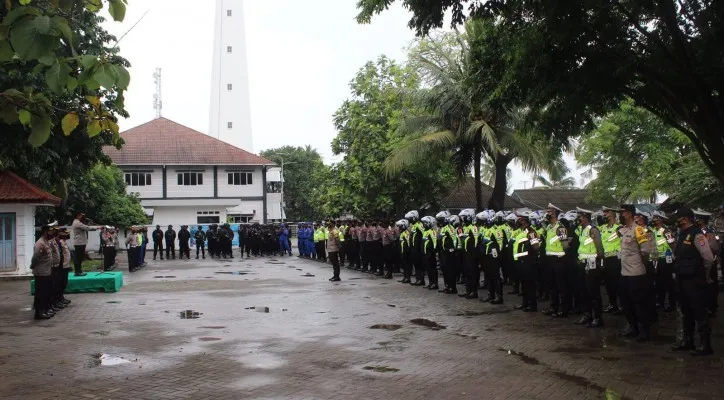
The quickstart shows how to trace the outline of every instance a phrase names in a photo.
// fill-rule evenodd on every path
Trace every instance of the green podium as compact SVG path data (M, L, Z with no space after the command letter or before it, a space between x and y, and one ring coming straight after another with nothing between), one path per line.
M109 272L88 272L86 276L77 276L72 272L70 272L68 284L65 293L85 293L104 292L109 293L119 291L123 284L123 273L119 271L111 271ZM35 291L35 280L33 279L30 285L31 296Z

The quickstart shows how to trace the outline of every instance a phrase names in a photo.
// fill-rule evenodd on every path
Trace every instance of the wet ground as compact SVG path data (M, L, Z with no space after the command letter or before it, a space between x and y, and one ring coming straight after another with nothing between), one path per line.
M331 268L313 261L288 258L150 262L148 267L125 278L125 285L119 294L70 294L73 304L50 321L32 321L27 282L0 282L0 399L421 399L711 399L724 397L724 372L720 356L724 354L724 326L714 323L716 356L700 359L668 350L674 338L674 315L663 314L655 341L643 345L616 337L615 331L623 325L623 317L608 317L605 330L591 330L572 325L574 319L560 320L511 310L518 298L508 297L504 306L493 306L344 270L341 283L330 283Z

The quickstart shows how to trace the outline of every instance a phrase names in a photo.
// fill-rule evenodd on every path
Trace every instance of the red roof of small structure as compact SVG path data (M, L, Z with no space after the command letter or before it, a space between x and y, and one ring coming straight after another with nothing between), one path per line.
M105 146L103 150L116 165L276 165L271 161L259 156L187 127L162 117L128 130L120 134L125 143L120 151L112 146Z
M61 199L53 195L48 193L24 179L9 171L2 171L0 174L0 203L28 203L48 205L53 205L57 206L61 204Z

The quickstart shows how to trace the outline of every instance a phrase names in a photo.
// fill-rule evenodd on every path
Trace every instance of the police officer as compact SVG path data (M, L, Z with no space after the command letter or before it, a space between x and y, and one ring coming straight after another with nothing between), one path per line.
M396 225L400 231L399 242L400 259L402 264L403 274L403 279L398 281L401 283L411 283L412 267L410 256L410 238L409 221L405 219L401 219L396 222Z
M410 225L410 260L414 269L414 274L416 279L414 283L410 282L411 285L416 286L425 286L424 275L425 277L425 271L423 263L423 240L424 228L421 221L419 219L419 213L415 210L406 213L405 217L408 221Z
M720 252L720 246L719 239L713 229L708 226L710 218L712 214L699 209L693 211L696 219L695 223L699 229L701 229L709 244L711 251L714 256L714 265L718 264L718 255ZM707 291L708 292L707 301L709 313L712 317L716 316L718 308L718 272L716 268L712 268L709 277L711 282Z
M328 281L337 282L341 281L340 274L339 253L343 239L339 230L337 229L335 221L330 220L327 241L326 243L330 261L333 267L333 277Z
M440 267L443 277L444 288L439 292L446 293L450 293L455 286L454 264L457 236L451 223L453 218L448 211L441 211L436 216L437 223L440 228L438 232L438 237L439 259ZM455 216L455 220L459 223L459 217Z
M517 229L512 248L512 254L517 274L521 284L522 295L523 299L522 304L515 307L526 312L537 312L536 280L537 272L534 268L536 259L540 246L540 240L535 230L530 226L529 217L530 214L526 212L517 212L513 215L517 216L516 225Z
M206 235L201 225L199 225L194 235L195 244L196 248L196 259L199 259L199 250L201 253L204 260L205 258L205 247Z
M439 288L438 284L437 261L436 257L437 249L437 233L435 230L435 219L431 216L426 216L421 219L424 228L423 237L423 264L427 273L429 284L425 287L430 290L438 290Z
M394 258L394 254L396 250L395 243L395 228L393 228L391 221L387 221L383 226L382 235L382 241L383 263L386 269L384 277L386 279L393 279ZM345 244L349 241L345 240Z
M503 304L503 284L500 271L501 267L502 248L506 239L505 232L493 223L495 212L489 209L484 215L480 215L485 221L485 225L483 241L484 250L483 255L485 258L483 264L483 270L487 284L488 294L487 298L481 300L493 304Z
M172 225L168 225L167 229L164 235L166 244L166 255L167 259L176 259L175 248L175 242L177 235L174 230Z
M652 293L650 279L646 269L646 264L650 259L651 254L655 252L653 235L642 227L634 222L635 209L634 205L622 205L620 209L621 215L619 234L621 238L621 271L620 290L621 302L628 325L623 331L618 333L623 337L637 337L638 342L650 341L650 334L651 324L656 320L654 294Z
M583 315L576 324L592 328L604 327L602 316L602 304L600 288L600 275L604 260L604 251L599 230L591 224L592 211L576 207L579 223L577 231L579 239L578 256L579 279L577 285L581 293Z
M478 298L478 289L480 277L480 272L478 264L478 251L477 246L479 238L477 226L474 224L475 216L474 210L470 209L464 209L458 214L463 224L463 259L465 275L466 292L458 295L467 299L474 299Z
M138 234L138 226L131 226L131 233L127 235L125 242L127 249L127 254L129 271L130 273L134 272L139 268L138 259L138 249L139 245Z
M714 260L708 240L699 227L694 225L694 212L686 208L680 208L674 213L679 227L678 237L674 245L674 260L677 284L683 331L683 338L671 348L675 351L694 350L693 355L710 355L714 353L711 345L711 330L707 313L707 301L706 297L707 289L712 283L710 276ZM700 347L695 349L693 336L695 324L700 336Z
M656 244L658 257L654 262L656 277L656 281L655 285L657 300L656 308L662 308L666 312L673 311L676 307L677 302L676 297L676 284L673 277L674 273L673 252L671 246L675 241L674 233L670 229L665 226L664 221L666 217L661 211L655 211L652 216L652 220L654 227L653 231ZM667 293L668 295L668 305L665 305Z
M34 302L33 307L35 311L34 319L39 320L49 319L53 317L55 313L51 310L51 297L53 288L52 275L52 270L54 261L51 241L52 243L54 233L49 225L43 225L41 228L41 236L35 244L33 250L33 254L30 267L34 276L35 284Z
M185 255L187 259L190 259L190 246L189 241L191 237L189 230L187 225L181 225L181 228L178 234L179 246L179 259L183 259L184 255Z
M559 207L549 203L547 207L545 218L548 224L545 236L546 243L545 248L545 257L548 270L548 281L550 284L550 308L542 313L554 317L566 318L569 314L572 300L571 293L567 278L568 274L566 263L566 252L570 245L571 239L568 235L568 229L559 221L559 217L562 211Z
M154 250L153 259L156 260L157 255L160 251L160 260L163 260L163 246L164 232L161 230L160 225L157 225L155 230L152 233L152 239L154 243Z
M289 245L289 231L286 226L283 222L280 226L279 235L279 250L282 256L288 255L291 256L292 254L291 249Z
M371 274L372 273L378 276L382 276L385 274L382 270L383 266L382 261L382 236L383 232L381 228L379 220L373 220L370 229L371 238L368 238L368 244L370 251Z
M609 305L602 311L605 313L620 314L620 310L618 301L619 297L619 285L621 274L621 262L620 258L621 240L618 231L620 226L617 220L616 209L608 207L602 207L603 216L606 223L599 225L604 249L604 268L602 272L605 284Z
M315 248L316 260L321 261L326 261L325 246L325 232L323 227L319 221L315 225L314 235L313 233Z

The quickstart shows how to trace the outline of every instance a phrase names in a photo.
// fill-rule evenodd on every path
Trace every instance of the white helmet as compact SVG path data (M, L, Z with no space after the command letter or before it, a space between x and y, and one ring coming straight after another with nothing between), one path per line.
M417 222L419 219L419 215L418 211L414 210L410 211L405 214L405 219L412 223Z
M451 214L450 213L449 211L445 210L446 211L441 211L436 214L435 218L437 221L438 225L442 225L446 223Z
M431 216L426 216L421 218L421 221L426 229L429 229L435 226L436 220Z
M475 211L472 209L464 209L458 214L463 223L472 223L475 216Z
M460 224L460 218L456 215L451 215L448 219L448 223L451 225L455 227L458 227Z
M408 221L405 219L400 219L402 220L398 220L395 224L400 230L404 230L403 231L408 229L409 225Z

